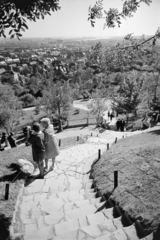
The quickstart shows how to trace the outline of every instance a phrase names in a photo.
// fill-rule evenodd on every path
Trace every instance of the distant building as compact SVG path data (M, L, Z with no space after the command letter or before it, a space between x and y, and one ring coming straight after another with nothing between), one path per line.
M29 63L32 67L33 66L37 65L37 62L35 61L33 61Z
M20 59L18 58L12 59L13 61L13 63L20 63Z
M7 71L3 68L1 68L0 71L0 75L1 75Z
M12 64L13 63L13 59L9 58L5 58L7 59L5 60L7 64Z
M4 61L0 61L0 67L8 66L6 65L8 64Z
M28 65L26 64L22 64L23 69L24 68L28 68Z

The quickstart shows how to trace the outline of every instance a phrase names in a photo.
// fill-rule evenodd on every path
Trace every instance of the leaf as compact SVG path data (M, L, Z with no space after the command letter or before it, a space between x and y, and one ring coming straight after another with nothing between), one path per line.
M25 29L21 27L21 29L24 33L25 31Z
M15 34L12 34L10 37L10 39L13 39L15 36Z
M9 35L12 33L13 29L12 28L9 32Z
M27 25L23 22L22 25L23 26L27 29L29 29Z
M4 32L2 32L3 37L6 38L6 34L5 36Z
M23 35L20 33L16 33L16 35L21 37Z

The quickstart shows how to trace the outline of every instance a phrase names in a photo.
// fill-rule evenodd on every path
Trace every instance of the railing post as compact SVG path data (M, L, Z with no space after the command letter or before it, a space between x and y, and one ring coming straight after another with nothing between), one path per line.
M89 119L87 117L87 127L89 124Z
M117 143L117 136L115 139L115 143Z
M101 150L99 148L98 153L98 161L101 157Z
M114 171L114 190L118 185L118 171Z
M5 189L5 200L8 200L9 196L9 184L6 184Z
M107 150L109 150L109 143L107 143Z
M59 139L59 148L61 145L61 139Z

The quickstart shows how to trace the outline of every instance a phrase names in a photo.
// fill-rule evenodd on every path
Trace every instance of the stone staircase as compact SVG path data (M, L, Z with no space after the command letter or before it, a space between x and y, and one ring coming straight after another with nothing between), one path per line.
M101 149L102 152L106 150L106 145L102 144L97 145L89 143L85 143L71 148L62 150L60 155L57 158L54 171L48 173L45 177L45 179L37 179L24 188L18 205L15 212L14 230L19 234L20 239L27 240L90 240L94 239L99 240L153 240L153 235L145 237L139 223L132 223L129 219L126 214L122 214L120 209L112 204L110 200L106 200L102 195L93 188L94 184L93 179L90 179L90 174L84 174L90 169L93 162L97 157L98 150Z

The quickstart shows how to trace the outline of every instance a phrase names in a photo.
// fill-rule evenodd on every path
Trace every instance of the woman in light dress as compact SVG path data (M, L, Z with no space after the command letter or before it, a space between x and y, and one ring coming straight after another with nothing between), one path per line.
M43 118L41 121L41 122L43 129L45 141L45 170L48 171L48 160L51 159L52 159L52 164L50 168L50 170L53 170L54 165L56 156L60 154L59 149L57 139L55 136L53 125L50 123L50 119L48 118Z

